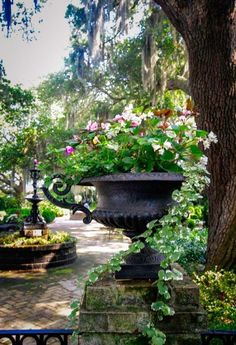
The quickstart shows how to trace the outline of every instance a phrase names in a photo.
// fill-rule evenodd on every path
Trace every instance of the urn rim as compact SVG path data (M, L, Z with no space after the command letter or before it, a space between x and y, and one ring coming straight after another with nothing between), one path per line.
M118 182L145 181L155 181L178 182L183 182L184 178L182 174L178 173L166 172L161 172L139 173L132 173L128 172L130 173L121 173L111 174L99 176L94 176L82 179L79 184L82 185L91 185L95 182Z

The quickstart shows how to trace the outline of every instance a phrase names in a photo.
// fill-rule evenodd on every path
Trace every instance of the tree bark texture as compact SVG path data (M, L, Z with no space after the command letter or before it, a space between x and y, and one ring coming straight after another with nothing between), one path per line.
M190 90L200 114L197 120L199 128L214 132L217 136L219 142L211 146L207 153L209 161L209 170L211 174L211 181L209 189L209 231L208 246L207 269L216 266L229 269L236 267L236 0L195 0L191 1L185 0L155 0L156 4L160 5L175 27L182 35L187 45L189 57Z

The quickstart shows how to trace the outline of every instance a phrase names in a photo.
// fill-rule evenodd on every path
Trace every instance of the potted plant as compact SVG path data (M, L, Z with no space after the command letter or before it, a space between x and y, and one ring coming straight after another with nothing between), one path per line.
M70 143L65 149L51 151L57 156L60 170L63 170L64 175L55 174L56 181L53 186L53 192L60 196L66 195L69 191L72 184L91 185L95 186L98 192L98 201L97 208L91 213L85 206L68 203L65 198L58 200L50 191L48 182L43 188L45 195L54 203L59 206L71 208L75 211L79 209L87 213L84 221L88 223L93 219L106 225L125 229L124 233L133 240L140 236L145 231L147 223L154 219L160 219L166 212L168 207L172 202L171 196L173 191L180 188L183 180L183 163L188 162L197 163L203 155L197 144L202 141L206 148L209 141L217 140L212 134L207 137L207 132L197 129L192 112L188 110L180 111L175 111L167 109L144 112L134 111L132 107L128 105L123 113L115 116L112 120L102 123L89 121L85 130L80 130ZM131 255L126 259L126 263L117 275L118 278L155 278L161 261L162 256L145 244L140 253Z

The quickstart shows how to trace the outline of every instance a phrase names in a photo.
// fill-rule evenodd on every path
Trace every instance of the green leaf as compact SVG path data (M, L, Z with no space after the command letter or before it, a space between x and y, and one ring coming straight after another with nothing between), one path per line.
M182 168L176 164L172 162L169 162L165 161L160 164L160 165L164 171L165 170L171 172L175 172L177 173L182 172Z
M206 138L205 137L207 136L208 132L203 130L196 130L196 137Z
M174 154L173 152L169 150L165 150L162 156L161 157L160 156L161 160L167 161L171 161L174 160L175 156L175 152Z
M190 148L191 153L195 156L197 157L201 157L203 154L203 153L197 145L191 145Z

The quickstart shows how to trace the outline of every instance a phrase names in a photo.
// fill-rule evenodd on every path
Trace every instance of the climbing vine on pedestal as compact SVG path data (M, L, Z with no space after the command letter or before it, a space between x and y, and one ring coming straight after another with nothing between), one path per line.
M155 220L149 223L146 231L141 235L150 246L160 251L165 257L161 264L161 268L158 274L157 279L154 283L158 291L158 300L151 305L151 310L156 311L160 322L166 316L174 315L175 311L169 304L170 296L168 283L172 280L182 280L182 273L170 265L179 259L183 249L178 243L179 238L188 241L193 226L192 221L190 227L189 216L189 211L192 206L200 202L202 198L202 193L209 181L208 174L206 168L207 159L204 155L199 162L193 166L188 162L182 163L185 180L180 190L174 191L172 197L175 202L169 209L168 213L159 220ZM96 267L89 271L85 284L90 285L101 279L107 274L112 273L121 269L121 265L125 258L129 254L139 252L144 246L143 242L137 238L137 241L131 244L128 250L122 251L115 255L105 264ZM164 333L157 329L152 324L148 324L140 331L150 339L150 344L157 345L165 344L166 338ZM71 302L72 311L70 317L70 321L76 325L76 316L79 311L79 300ZM194 229L200 231L204 231L204 223L198 219L194 219ZM79 282L84 284L84 278Z

